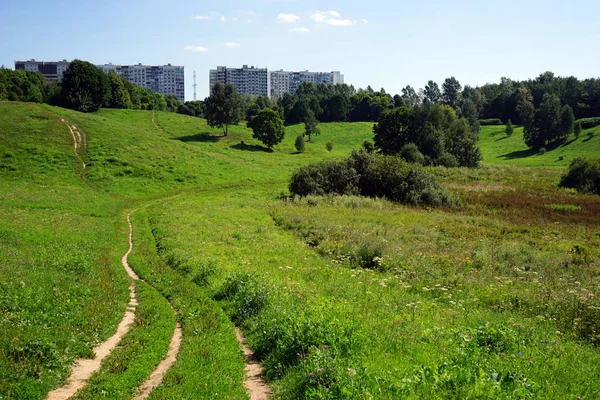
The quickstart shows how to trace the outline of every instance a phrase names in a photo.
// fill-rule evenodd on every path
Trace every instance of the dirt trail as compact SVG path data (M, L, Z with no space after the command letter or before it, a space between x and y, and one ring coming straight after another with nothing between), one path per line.
M157 124L156 119L156 115L154 111L152 113L152 122L157 129L164 133L166 133L163 128L162 128Z
M79 131L79 129L73 124L69 122L62 117L61 120L68 128L72 136L73 140L73 151L75 155L81 162L84 169L86 168L86 165L79 153L79 148L87 148L87 139L85 134Z
M235 333L238 340L243 351L246 367L246 373L244 381L244 385L250 397L250 400L266 400L270 398L271 392L269 387L265 382L262 376L263 369L259 362L255 359L252 351L246 344L245 338L242 335L239 328L235 328Z
M77 391L85 386L91 375L99 369L104 358L106 358L118 344L132 326L135 319L135 311L138 304L135 293L135 280L139 280L138 276L129 266L127 259L133 247L132 234L132 226L127 215L127 219L129 223L129 249L122 258L122 262L123 266L133 281L129 287L130 299L127 310L117 328L116 333L104 342L96 346L93 350L95 357L92 359L78 359L65 385L50 392L46 398L48 400L65 400L74 395Z

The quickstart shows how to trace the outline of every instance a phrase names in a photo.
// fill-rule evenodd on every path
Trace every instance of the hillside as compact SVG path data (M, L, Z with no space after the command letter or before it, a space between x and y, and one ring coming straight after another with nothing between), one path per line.
M483 127L480 137L485 166L478 169L432 169L435 175L466 204L458 209L408 207L383 200L353 197L284 199L289 177L298 166L320 160L344 157L372 136L372 123L321 124L321 132L302 154L296 154L293 143L303 126L288 126L285 141L270 154L243 125L232 127L227 138L200 119L170 113L103 109L91 115L32 103L0 102L0 261L0 394L0 398L41 398L65 381L74 358L92 356L92 347L112 335L128 305L130 282L119 261L128 248L126 216L132 211L133 250L128 261L143 281L134 282L138 301L134 324L77 398L131 398L166 353L177 319L184 333L176 362L149 398L248 398L243 384L244 362L233 329L238 325L263 366L275 398L599 398L600 363L600 280L600 198L557 188L562 169L578 154L600 155L598 136L588 140L585 133L572 143L541 155L507 154L524 150L520 130L505 140L502 127ZM72 135L62 118L76 127L88 143L74 153ZM327 141L335 143L330 153L324 148Z

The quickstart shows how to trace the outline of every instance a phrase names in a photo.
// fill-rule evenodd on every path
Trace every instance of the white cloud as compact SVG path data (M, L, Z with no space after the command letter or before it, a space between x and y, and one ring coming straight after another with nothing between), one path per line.
M208 51L208 48L200 46L195 46L189 45L184 48L185 51L201 52L205 52Z
M220 19L221 22L224 23L226 22L226 18L225 16L221 16Z
M238 13L243 14L250 16L256 15L256 13L250 10L236 10Z
M209 18L208 16L198 15L194 16L193 15L192 19L197 20L208 20Z
M305 33L309 32L309 29L304 27L296 27L298 28L293 28L289 29L289 32L296 33L296 32L301 33Z
M333 10L329 10L328 13L330 15L334 17L339 17L341 16L338 12Z
M301 18L297 15L293 14L288 14L280 13L278 17L277 18L277 22L282 23L296 23Z
M348 19L327 19L326 22L328 25L335 26L352 26L354 22Z
M325 22L326 18L326 14L319 11L311 15L311 17L314 21L319 23L324 22Z
M230 47L240 47L241 45L240 43L236 42L227 42L226 41L225 46Z
M360 20L363 24L367 24L368 22L368 20L366 19L362 19Z
M232 17L231 20L235 22L236 21L238 21L238 17Z

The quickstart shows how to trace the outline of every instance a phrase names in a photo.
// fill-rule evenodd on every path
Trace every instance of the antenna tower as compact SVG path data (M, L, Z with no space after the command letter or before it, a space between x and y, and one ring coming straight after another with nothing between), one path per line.
M193 98L195 102L197 100L196 91L197 86L196 79L196 72L194 69L193 76L193 89L194 87Z

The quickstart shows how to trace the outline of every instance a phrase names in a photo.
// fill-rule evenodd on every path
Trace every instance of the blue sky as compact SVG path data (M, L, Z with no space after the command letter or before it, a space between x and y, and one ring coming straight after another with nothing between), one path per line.
M79 58L94 63L132 64L136 63L184 65L186 72L186 99L192 100L192 73L196 70L199 100L208 95L208 71L218 65L238 67L244 64L287 70L341 71L345 76L345 82L360 87L384 88L391 94L399 93L404 86L423 87L430 78L441 84L446 77L454 76L462 83L474 86L497 81L503 76L515 79L532 78L547 70L563 76L573 75L579 78L600 76L600 22L600 1L543 1L539 0L471 1L383 1L379 0L361 1L276 0L252 1L83 0L28 1L0 0L0 65L14 68L14 60L31 59L50 61Z

